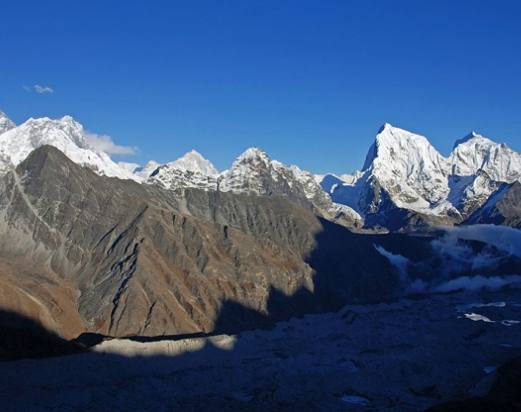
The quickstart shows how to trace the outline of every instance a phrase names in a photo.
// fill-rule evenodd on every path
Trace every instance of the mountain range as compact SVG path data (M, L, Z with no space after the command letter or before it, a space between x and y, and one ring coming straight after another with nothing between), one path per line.
M422 137L387 125L379 132L362 171L349 176L316 176L297 167L281 164L256 147L245 150L227 170L221 172L194 150L167 164L149 163L143 167L127 163L117 163L90 143L87 131L70 117L31 119L17 127L2 114L0 193L0 300L3 309L20 314L69 339L88 332L109 336L158 336L203 333L233 333L306 313L336 310L348 303L384 302L409 293L427 293L449 279L483 275L507 276L505 282L516 281L521 257L480 237L452 241L447 249L436 225L487 223L520 227L520 184L517 180L519 154L475 134L458 143L450 158L444 158Z
M189 188L263 196L281 196L302 205L306 205L322 217L356 230L383 231L410 231L441 225L465 224L474 222L504 224L518 227L521 211L518 203L508 199L517 199L521 174L521 154L474 132L456 142L450 156L444 157L432 146L426 137L386 124L381 128L368 152L362 169L351 174L336 174L314 175L293 165L289 166L271 158L259 148L249 148L240 155L227 170L219 172L210 161L194 150L173 161L163 164L151 160L144 166L122 162L116 163L108 155L89 144L88 134L81 125L69 116L56 120L47 118L30 119L17 127L5 114L0 112L0 172L4 174L27 157L32 150L45 145L55 146L77 164L88 167L98 174L154 185L170 190Z

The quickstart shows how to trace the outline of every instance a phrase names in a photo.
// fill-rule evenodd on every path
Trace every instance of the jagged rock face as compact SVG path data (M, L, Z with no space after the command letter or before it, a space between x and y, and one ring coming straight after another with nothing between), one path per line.
M389 295L395 286L388 262L375 251L370 237L355 238L344 228L335 228L339 237L329 238L324 225L310 210L278 197L262 197L192 189L168 191L153 185L143 185L127 180L103 177L77 165L56 149L46 146L36 150L13 171L2 178L0 194L0 270L2 289L9 297L5 304L42 321L44 325L70 337L86 330L115 336L172 334L213 331L218 327L228 330L258 324L259 313L277 319L311 308L327 308L350 299L364 299L376 296L369 286L375 282L374 276L384 276L378 297ZM354 252L348 259L343 251L333 252L318 240L324 232L328 243L335 243ZM332 252L341 264L321 270L320 283L313 270L333 260ZM277 304L277 296L300 296L291 304ZM228 310L225 323L219 316L224 307ZM354 289L348 288L351 281L359 286Z
M469 218L466 222L467 224L488 223L506 225L518 228L521 228L521 182L515 182L511 184L503 184L488 200L483 207L478 210L473 214Z

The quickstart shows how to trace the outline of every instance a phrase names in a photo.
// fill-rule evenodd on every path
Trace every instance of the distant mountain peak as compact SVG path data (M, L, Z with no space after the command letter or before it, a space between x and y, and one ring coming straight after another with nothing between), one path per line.
M209 176L213 175L217 175L219 172L209 160L203 157L200 153L195 150L191 150L179 158L174 161L167 164L168 168L174 168L179 169L184 171L197 172Z
M93 149L87 140L87 135L82 125L69 116L65 116L59 119L51 119L47 117L39 118L31 118L20 125L12 128L0 135L0 151L3 163L8 163L15 166L21 163L33 150L46 145L55 147L76 163L90 168L99 174L126 179L132 179L139 180L130 171L118 165L104 152Z
M480 134L475 131L472 131L462 138L456 140L454 144L453 149L456 149L458 146L466 143L473 140L478 139L487 141L491 143L495 143L493 141L486 137Z
M270 159L266 152L260 148L256 147L251 147L247 149L237 157L236 162L248 161L249 160L256 159L260 159L264 161L269 163Z
M437 158L442 156L432 146L426 137L398 127L393 126L389 123L385 123L379 130L377 134L374 142L369 149L362 170L366 170L370 168L376 159L380 159L384 161L394 160L397 157L403 157L405 162L409 162L412 157L418 157L418 153L428 153L429 157Z
M0 111L0 134L9 130L15 127L16 127L15 123L10 120L4 112Z
M390 124L391 123L385 122L379 129L377 133L378 134L382 133L383 131L392 129L395 127Z

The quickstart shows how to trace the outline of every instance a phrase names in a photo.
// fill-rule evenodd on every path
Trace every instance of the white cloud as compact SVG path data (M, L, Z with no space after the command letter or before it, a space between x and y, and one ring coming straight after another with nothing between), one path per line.
M33 90L37 93L39 94L52 93L54 92L54 89L52 87L48 86L44 86L36 84L36 85L33 86Z
M33 91L39 94L54 93L54 89L52 87L43 85L36 84L32 86L28 86L24 85L23 87L27 92L31 92Z
M101 135L93 133L87 132L86 137L87 141L92 148L98 151L104 152L110 155L135 155L138 149L135 147L118 145L114 143L111 137L107 135Z

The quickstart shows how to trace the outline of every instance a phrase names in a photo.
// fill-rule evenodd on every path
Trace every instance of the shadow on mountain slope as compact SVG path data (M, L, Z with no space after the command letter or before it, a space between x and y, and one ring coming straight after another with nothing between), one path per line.
M321 218L322 230L315 235L315 247L305 260L313 270L313 283L310 288L301 287L292 294L288 295L272 286L269 289L266 310L258 310L232 300L226 300L222 303L212 331L208 333L193 333L168 336L146 337L131 337L142 342L166 339L178 340L186 338L205 337L223 333L232 334L247 330L271 327L275 322L312 313L334 311L349 303L364 303L389 301L398 295L399 277L388 260L375 250L374 245L378 244L391 251L396 251L420 258L427 255L429 238L412 237L398 234L384 235L364 235L353 233L343 227ZM2 311L0 315L0 324L2 331L0 338L3 359L45 356L66 353L74 353L81 346L92 346L102 341L104 336L94 333L85 333L70 343L42 327L36 322L14 312Z
M399 284L399 276L387 259L377 252L374 246L383 244L389 250L403 251L406 247L409 255L422 258L428 255L428 238L423 237L412 239L403 235L365 235L357 234L326 220L320 220L323 230L316 235L315 248L306 258L306 262L314 271L312 286L299 287L291 295L270 285L267 289L267 300L264 308L256 308L231 299L225 299L221 304L211 331L153 336L144 336L126 335L126 337L139 342L152 342L164 339L176 341L187 338L207 337L219 334L235 334L245 330L270 328L274 323L294 317L300 317L306 314L335 311L349 303L367 303L388 301L400 295ZM84 333L75 340L85 346L92 346L103 341L103 335L95 333Z
M13 360L23 358L38 358L68 354L78 353L82 350L81 346L60 337L42 326L36 321L14 312L0 309L0 360Z
M307 314L336 311L347 304L370 303L390 301L401 295L399 274L386 258L376 251L375 245L383 246L388 251L405 254L413 261L417 259L425 259L429 256L431 238L398 234L372 235L354 233L343 227L324 219L320 219L322 230L315 235L315 247L304 260L314 271L312 288L301 287L289 295L273 286L269 286L266 310L258 310L233 300L226 300L222 303L212 331L208 333L199 333L180 335L184 337L193 337L210 336L218 334L235 334L245 330L270 328L274 323L294 317L300 317ZM132 337L141 341L152 341L162 337ZM179 335L168 338L179 339Z

